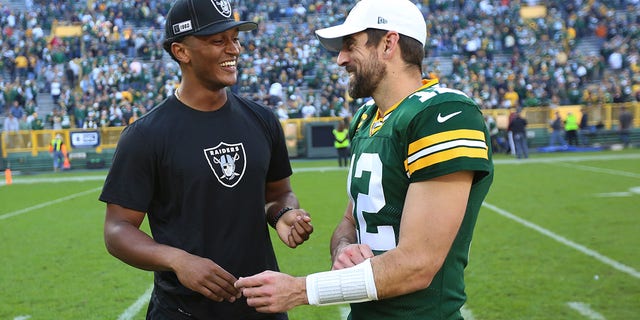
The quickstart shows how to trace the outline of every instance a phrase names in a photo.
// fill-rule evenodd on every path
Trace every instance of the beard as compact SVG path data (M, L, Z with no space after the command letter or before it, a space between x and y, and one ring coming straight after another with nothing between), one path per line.
M349 84L349 94L353 99L371 97L381 81L385 77L387 72L385 64L379 62L377 54L373 53L362 63L360 71L356 70L353 72Z

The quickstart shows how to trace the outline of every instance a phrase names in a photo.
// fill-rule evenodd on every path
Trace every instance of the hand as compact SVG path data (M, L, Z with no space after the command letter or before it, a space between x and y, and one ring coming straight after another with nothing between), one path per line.
M173 268L181 284L190 289L197 292L214 301L221 302L224 300L233 302L241 296L240 291L235 288L234 284L237 279L221 267L209 259L190 254L187 254L176 259L176 264Z
M256 308L257 312L268 313L286 312L296 306L308 303L306 292L306 282L305 278L297 278L283 273L271 271L265 271L261 273L250 277L241 278L235 283L235 287L238 288L247 299L247 304L252 307Z
M350 244L345 246L339 247L335 250L334 259L332 267L332 270L337 270L346 268L354 266L363 262L367 259L375 256L369 246L365 244Z
M311 223L311 216L303 209L292 209L284 214L278 221L276 225L276 230L280 238L285 244L291 248L295 248L305 241L309 239L310 235L313 231L313 227Z

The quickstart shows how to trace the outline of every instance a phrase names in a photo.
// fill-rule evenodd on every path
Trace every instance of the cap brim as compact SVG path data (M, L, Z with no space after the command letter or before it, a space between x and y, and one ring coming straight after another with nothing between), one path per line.
M315 33L323 47L330 51L340 51L342 47L343 37L346 36L363 31L367 28L363 27L357 26L350 26L343 24L327 28L316 30Z
M220 33L234 28L238 28L240 32L241 31L250 31L256 29L258 25L256 23L248 21L224 21L212 24L208 26L197 32L195 32L191 35L210 35Z

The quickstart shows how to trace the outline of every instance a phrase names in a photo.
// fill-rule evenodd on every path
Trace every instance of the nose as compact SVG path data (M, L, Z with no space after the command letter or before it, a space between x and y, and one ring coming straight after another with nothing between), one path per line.
M337 59L337 63L339 66L343 66L343 67L348 63L349 59L348 53L347 53L343 50L341 50L338 55Z
M237 55L239 55L240 52L242 47L240 43L237 41L229 41L226 46L226 52L230 54Z

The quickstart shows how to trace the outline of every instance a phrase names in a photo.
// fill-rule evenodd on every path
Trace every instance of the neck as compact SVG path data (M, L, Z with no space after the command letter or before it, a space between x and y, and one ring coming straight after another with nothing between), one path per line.
M221 108L227 102L227 95L226 88L222 88L214 91L201 87L191 89L183 83L181 83L174 93L175 97L181 102L191 108L200 111L215 111Z
M389 70L389 74L380 84L377 90L373 93L373 97L382 116L393 106L417 90L423 85L421 75L419 72L414 72L408 73L406 69L401 71L395 70L393 71Z

